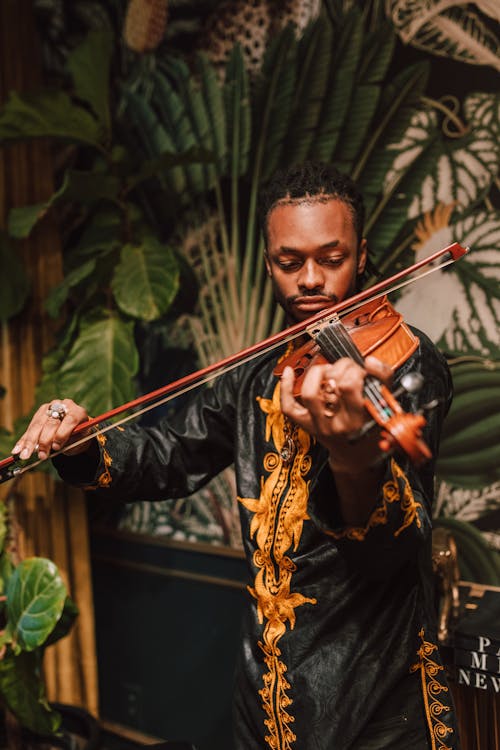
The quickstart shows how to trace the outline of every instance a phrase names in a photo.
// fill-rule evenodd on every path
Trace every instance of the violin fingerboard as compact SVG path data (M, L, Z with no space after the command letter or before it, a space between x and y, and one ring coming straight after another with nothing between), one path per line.
M349 357L362 366L364 363L364 359L360 351L350 336L347 330L339 318L337 316L320 327L308 331L320 348L323 355L328 361L333 362L343 357Z

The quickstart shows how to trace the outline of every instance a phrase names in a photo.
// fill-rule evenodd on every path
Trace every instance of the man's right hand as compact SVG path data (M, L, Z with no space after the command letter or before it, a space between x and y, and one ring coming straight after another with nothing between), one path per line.
M69 448L63 452L72 455L88 450L88 442L71 449L71 436L76 426L90 419L86 410L70 399L55 399L49 403L42 404L34 415L26 431L18 440L12 451L13 455L18 456L23 460L29 459L35 451L41 460L48 457L51 451L60 451L66 444ZM79 432L78 438L83 437L86 432Z

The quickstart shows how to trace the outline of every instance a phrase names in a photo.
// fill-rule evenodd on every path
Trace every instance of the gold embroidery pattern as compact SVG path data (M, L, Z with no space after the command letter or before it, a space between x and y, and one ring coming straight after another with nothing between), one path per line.
M259 405L266 415L266 441L272 440L277 452L268 452L264 459L264 469L269 476L261 478L260 498L237 498L253 515L250 527L250 536L255 538L257 547L253 559L257 572L253 587L247 587L256 600L259 623L264 624L262 639L258 644L264 655L264 662L268 670L263 676L264 687L259 691L267 718L264 723L269 733L265 739L271 750L291 750L296 737L290 725L295 721L287 709L294 703L287 693L291 686L285 677L287 669L277 644L288 628L293 629L296 621L295 609L307 603L315 605L317 600L292 591L292 576L297 568L286 552L298 549L304 521L308 519L307 506L309 487L306 477L311 467L311 458L308 454L311 440L307 433L299 429L296 433L296 451L292 462L285 462L280 454L285 440L285 420L280 408L279 382L271 399L258 398Z
M440 682L439 678L445 668L430 658L433 652L437 650L437 646L424 640L424 629L419 632L422 644L418 651L419 661L409 669L413 672L420 671L425 709L431 740L432 750L453 750L450 746L445 743L449 735L454 732L453 728L445 724L440 718L443 713L451 711L451 707L441 702L438 696L448 692L448 687Z
M112 477L109 468L112 464L112 459L105 447L107 440L107 436L101 433L97 433L95 437L99 443L102 449L104 466L104 470L97 479L96 484L85 488L85 489L90 490L108 487L112 481Z
M417 511L422 508L422 504L415 500L411 487L406 476L394 459L391 459L391 469L393 478L384 484L382 490L383 497L380 505L376 507L370 516L365 527L348 527L337 532L332 530L325 530L326 533L336 539L346 539L354 541L363 541L369 530L377 526L386 524L388 517L388 505L399 501L401 510L404 515L403 523L394 533L395 538L399 536L403 530L415 522L419 529L421 525L421 520ZM402 481L404 490L400 492L398 480Z

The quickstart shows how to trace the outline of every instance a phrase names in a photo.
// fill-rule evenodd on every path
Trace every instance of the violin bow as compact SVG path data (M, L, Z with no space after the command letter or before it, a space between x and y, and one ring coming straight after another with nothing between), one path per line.
M393 292L455 262L466 255L471 250L457 243L453 243L422 260L361 292L315 314L306 320L295 324L245 349L150 392L78 425L71 434L77 438L70 443L72 448L89 441L95 437L121 425L166 402L212 380L222 374L250 361L259 355L270 352L279 345L292 341L318 322L327 320L330 316L341 313L346 314L355 310L364 303ZM15 456L10 456L0 461L0 484L32 469L48 459L27 459L26 463ZM134 410L120 420L104 426L89 434L88 430L119 415ZM50 459L65 452L71 446L67 445L62 449L49 455ZM427 266L427 270L415 277L411 276Z

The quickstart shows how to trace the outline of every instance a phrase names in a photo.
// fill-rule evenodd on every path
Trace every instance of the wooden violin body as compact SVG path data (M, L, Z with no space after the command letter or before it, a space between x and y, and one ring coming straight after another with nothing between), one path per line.
M419 341L403 320L402 315L396 311L385 296L367 303L358 309L342 317L343 326L363 357L373 355L395 370L409 358L418 347ZM301 386L307 369L314 364L323 364L328 361L322 352L319 343L313 337L296 349L284 360L278 364L273 373L280 377L286 366L291 366L295 373L294 396L300 395Z
M310 366L334 361L342 356L349 356L362 365L366 355L375 356L395 370L413 354L419 345L419 339L404 322L401 314L396 311L385 296L367 303L340 319L336 316L323 323L311 326L306 329L311 338L279 363L273 372L279 377L286 366L292 367L295 375L293 395L300 399L302 383ZM420 464L431 457L431 453L421 436L426 421L423 414L405 413L396 398L387 387L369 375L365 380L364 405L374 422L381 427L379 445L382 452L389 452L398 447L404 451L416 465Z

